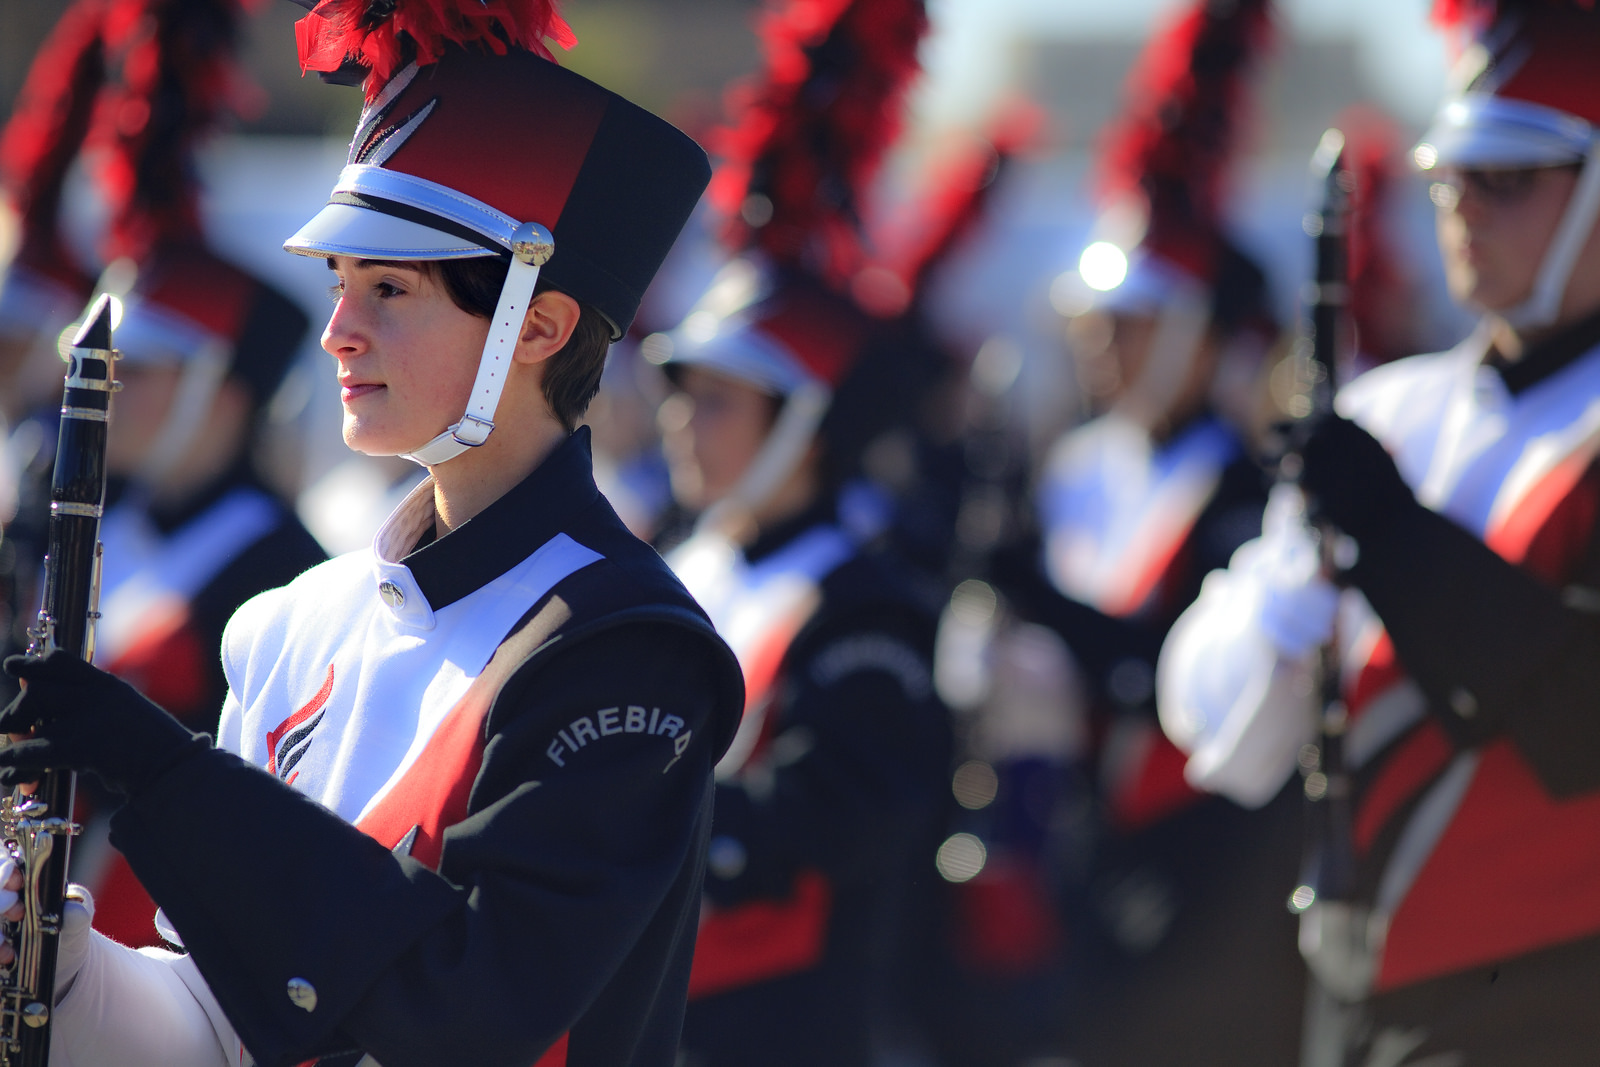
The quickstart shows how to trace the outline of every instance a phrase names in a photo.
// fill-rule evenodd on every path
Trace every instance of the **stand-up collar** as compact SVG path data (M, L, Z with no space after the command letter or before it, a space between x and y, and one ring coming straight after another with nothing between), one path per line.
M1515 361L1506 361L1491 346L1485 362L1499 372L1508 392L1517 395L1567 366L1600 344L1600 311L1596 311L1557 334L1527 348L1521 358Z
M593 478L589 429L582 426L555 450L527 478L467 522L438 539L426 542L399 561L408 571L430 607L436 612L498 578L572 523L580 511L597 499L598 491ZM422 532L413 530L409 544L415 545ZM431 479L417 490L431 493ZM406 507L403 503L395 518L401 518Z

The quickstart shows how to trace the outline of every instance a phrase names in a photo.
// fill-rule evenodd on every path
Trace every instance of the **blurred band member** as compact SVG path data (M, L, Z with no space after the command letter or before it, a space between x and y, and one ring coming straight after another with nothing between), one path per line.
M1318 841L1321 875L1295 890L1304 955L1316 980L1304 1063L1550 1064L1583 1062L1600 1039L1592 1006L1600 945L1600 867L1591 844L1600 833L1599 634L1594 619L1600 406L1600 191L1600 13L1587 4L1444 5L1469 38L1446 103L1413 155L1432 177L1440 245L1453 298L1482 315L1477 331L1451 351L1399 360L1368 372L1341 390L1332 413L1297 429L1304 504L1336 537L1334 586L1323 575L1295 499L1275 500L1261 538L1242 548L1175 628L1161 657L1161 711L1170 732L1206 764L1208 786L1237 796L1271 791L1318 751L1303 749L1313 720L1300 686L1324 641L1336 640L1342 669L1341 762L1313 768L1331 801L1348 798L1348 830Z

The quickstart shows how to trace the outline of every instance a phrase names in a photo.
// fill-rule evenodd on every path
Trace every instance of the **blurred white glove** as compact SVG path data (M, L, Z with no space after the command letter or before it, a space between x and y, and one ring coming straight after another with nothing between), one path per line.
M1332 639L1340 592L1323 575L1318 541L1306 523L1303 498L1296 486L1282 485L1275 487L1263 515L1263 537L1241 548L1230 568L1237 568L1241 562L1256 582L1259 601L1257 624L1261 633L1281 656L1298 660Z
M1163 730L1189 757L1184 776L1195 788L1220 793L1245 806L1258 807L1271 799L1295 771L1300 749L1313 736L1315 720L1309 703L1312 650L1331 637L1339 592L1321 576L1316 541L1304 524L1298 491L1288 486L1273 490L1263 522L1263 536L1239 548L1227 569L1207 576L1200 595L1174 625L1162 649L1157 672L1157 704Z

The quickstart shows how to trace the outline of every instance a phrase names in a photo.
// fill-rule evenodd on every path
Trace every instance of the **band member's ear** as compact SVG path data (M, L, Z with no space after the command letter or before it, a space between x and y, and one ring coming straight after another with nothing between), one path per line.
M570 295L554 290L549 290L535 295L526 313L519 341L514 351L514 358L518 363L532 364L541 362L562 349L573 334L581 314L580 306Z

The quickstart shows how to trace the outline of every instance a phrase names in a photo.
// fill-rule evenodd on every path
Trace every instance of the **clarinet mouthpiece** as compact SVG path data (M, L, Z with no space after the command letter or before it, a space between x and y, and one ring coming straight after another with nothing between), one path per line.
M119 310L115 297L108 293L102 293L92 306L71 343L73 349L109 350L112 346L112 333Z

